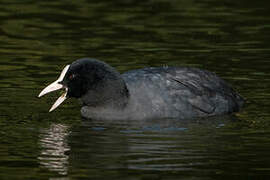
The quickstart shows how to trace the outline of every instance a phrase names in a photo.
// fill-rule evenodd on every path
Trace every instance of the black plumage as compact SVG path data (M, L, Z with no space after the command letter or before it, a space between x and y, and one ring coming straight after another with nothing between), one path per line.
M87 58L83 58L76 61L71 64L62 83L68 88L67 97L75 97L80 99L83 104L81 111L82 116L87 118L102 119L139 119L162 118L177 118L182 119L227 114L239 111L244 103L243 98L236 92L223 80L213 73L208 71L195 68L179 67L153 67L129 71L122 74L118 73L115 69L103 62L96 60Z

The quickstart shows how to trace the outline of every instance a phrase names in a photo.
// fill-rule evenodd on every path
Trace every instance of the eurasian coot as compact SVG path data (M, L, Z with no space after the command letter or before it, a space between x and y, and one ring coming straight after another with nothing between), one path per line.
M95 119L109 119L113 120L130 119L171 118L177 118L182 119L227 114L239 111L244 103L243 98L236 92L223 80L213 73L208 71L195 68L185 67L151 67L129 71L125 73L121 74L112 67L105 63L95 59L83 58L75 61L71 64L66 66L57 80L45 88L39 95L39 97L50 92L63 88L65 89L65 93L61 96L57 100L50 110L51 111L61 104L67 97L74 97L80 99L82 103L81 113L83 117Z

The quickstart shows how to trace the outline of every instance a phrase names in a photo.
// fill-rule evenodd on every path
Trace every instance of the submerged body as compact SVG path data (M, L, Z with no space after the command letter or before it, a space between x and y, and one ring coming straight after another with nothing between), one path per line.
M165 67L147 68L129 71L121 75L110 66L100 61L86 58L75 61L71 64L64 76L62 82L67 90L67 97L74 97L79 98L82 102L83 106L81 110L81 114L84 118L117 120L124 119L134 119L173 118L185 119L189 118L202 117L226 114L239 111L244 102L243 98L236 92L223 80L214 74L208 71L195 68L177 67ZM75 74L77 78L72 79L68 78Z
M125 82L129 93L129 97L126 106L120 109L116 109L109 107L94 107L84 106L81 110L82 116L86 118L103 119L140 119L163 118L178 118L183 119L209 116L227 114L239 111L244 102L241 96L237 93L223 80L211 72L194 68L176 67L158 67L156 68L147 68L129 71L121 75Z

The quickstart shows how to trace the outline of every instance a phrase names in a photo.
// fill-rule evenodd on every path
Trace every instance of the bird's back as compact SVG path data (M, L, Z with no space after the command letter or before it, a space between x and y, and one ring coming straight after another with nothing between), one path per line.
M129 71L121 75L126 83L132 97L131 102L132 106L137 112L140 111L143 118L151 117L168 118L187 118L209 116L229 113L239 111L244 102L243 98L236 92L223 80L213 73L208 71L195 68L181 67L162 67L152 68L153 67Z

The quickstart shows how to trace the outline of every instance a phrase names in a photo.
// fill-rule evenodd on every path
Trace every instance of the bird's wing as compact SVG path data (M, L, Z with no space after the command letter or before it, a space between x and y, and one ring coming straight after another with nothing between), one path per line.
M179 83L180 92L181 100L183 100L189 103L194 108L204 113L209 114L213 113L215 110L215 106L214 104L209 97L215 95L215 92L214 92L209 89L205 87L202 87L202 85L197 83L196 81L193 81L189 79L180 79L176 77L171 77L171 80L177 83ZM184 97L186 96L187 98Z

